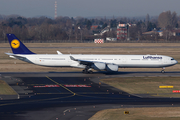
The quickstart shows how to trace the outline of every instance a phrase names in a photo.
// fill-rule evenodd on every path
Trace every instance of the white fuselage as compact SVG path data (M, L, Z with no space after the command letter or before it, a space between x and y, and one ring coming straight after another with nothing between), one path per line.
M119 68L161 68L171 66L177 64L177 61L172 58L172 57L160 55L91 55L87 54L85 55L71 54L73 55L68 54L64 54L60 55L56 54L49 54L51 55L45 54L36 54L24 55L20 54L17 56L21 56L27 59L20 59L20 60L38 65L44 66L55 67L68 67L85 68L86 66L81 64L77 61L72 60L70 57L71 56L76 59L84 60L87 61L91 61L94 63L102 63L109 64L118 65Z

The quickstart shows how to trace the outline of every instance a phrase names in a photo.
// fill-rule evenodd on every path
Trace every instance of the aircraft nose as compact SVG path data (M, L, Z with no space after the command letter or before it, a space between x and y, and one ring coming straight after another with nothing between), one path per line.
M174 60L173 63L176 64L179 62L176 60Z
M177 63L179 62L175 60L176 65Z

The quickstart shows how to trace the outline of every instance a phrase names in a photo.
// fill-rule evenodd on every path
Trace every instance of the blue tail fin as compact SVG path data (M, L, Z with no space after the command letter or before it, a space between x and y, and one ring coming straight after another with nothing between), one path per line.
M9 42L9 43L14 54L36 54L32 52L17 38L14 34L7 34L7 35Z

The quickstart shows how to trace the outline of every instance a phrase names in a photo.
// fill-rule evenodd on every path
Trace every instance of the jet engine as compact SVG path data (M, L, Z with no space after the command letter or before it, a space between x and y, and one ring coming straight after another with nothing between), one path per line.
M90 67L93 68L95 70L105 70L109 72L117 72L118 70L118 65L109 64L101 63L95 63Z
M96 70L105 70L106 68L106 64L102 63L94 63L91 67Z
M106 66L106 71L113 72L117 72L118 70L118 65L108 64Z

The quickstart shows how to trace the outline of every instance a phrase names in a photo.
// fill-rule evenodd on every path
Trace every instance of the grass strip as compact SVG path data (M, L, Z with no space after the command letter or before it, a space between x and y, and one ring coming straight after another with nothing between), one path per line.
M5 81L1 80L0 81L0 95L17 95L17 94Z
M131 94L152 94L157 96L168 97L180 97L180 93L174 93L171 91L176 90L180 90L180 77L126 77L122 77L118 78L114 78L102 79L101 81L114 87L124 91ZM173 86L173 88L159 88L159 86Z
M98 112L88 120L179 120L180 118L180 107L152 107L150 108L127 108L111 109L103 110ZM129 114L125 115L124 112L125 111L129 111Z

